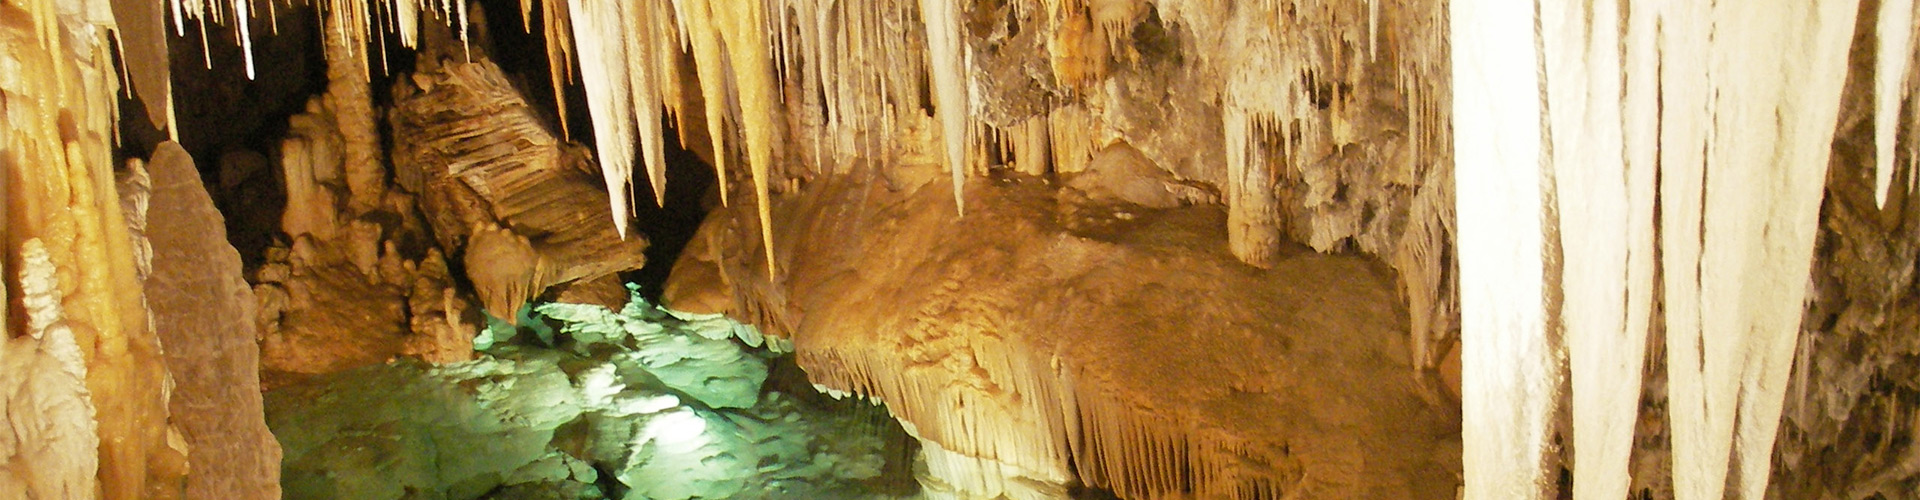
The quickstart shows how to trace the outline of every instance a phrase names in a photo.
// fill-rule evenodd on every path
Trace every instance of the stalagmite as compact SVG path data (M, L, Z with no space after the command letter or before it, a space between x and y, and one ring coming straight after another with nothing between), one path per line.
M144 283L155 320L155 331L164 343L168 368L177 375L169 407L190 448L186 498L264 499L279 498L280 447L262 421L255 300L242 275L240 256L228 242L222 218L198 176L191 157L177 144L169 142L160 144L148 166L153 182L147 237L153 241L152 274Z
M1544 466L1549 418L1553 415L1560 372L1547 340L1548 324L1544 253L1547 201L1544 197L1541 101L1511 96L1540 96L1534 10L1493 1L1457 0L1451 3L1454 129L1466 132L1454 135L1462 325L1463 442L1466 499L1542 499L1548 480Z
M1227 189L1229 246L1234 255L1257 267L1272 266L1274 253L1280 244L1279 215L1271 188L1273 161L1264 154L1263 138L1269 130L1261 116L1249 114L1237 107L1229 106L1224 115L1228 178Z
M0 464L6 465L6 473L0 475L0 492L12 498L38 498L76 500L95 499L102 486L96 475L99 471L97 412L85 383L88 372L72 330L64 323L57 271L45 247L38 238L22 242L18 260L21 264L17 284L26 319L21 337L0 339L0 362L5 368L5 390L0 392L0 406L13 434L0 449Z
M375 118L369 81L369 54L367 49L368 23L366 3L343 0L331 0L333 8L324 17L324 51L327 64L327 107L340 125L338 130L342 137L343 173L348 189L347 206L349 215L357 215L373 210L381 204L386 193L384 158Z

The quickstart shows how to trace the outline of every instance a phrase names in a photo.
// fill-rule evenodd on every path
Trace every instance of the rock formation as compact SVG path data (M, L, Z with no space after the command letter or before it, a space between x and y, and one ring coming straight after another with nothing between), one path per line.
M0 106L8 117L0 127L0 189L5 212L0 237L7 303L1 393L9 434L0 446L0 494L21 498L180 498L187 464L179 434L168 422L168 372L144 302L130 233L114 183L113 128L117 114L113 99L120 86L108 47L115 18L105 2L65 3L7 0L0 5L7 18L0 28Z
M279 498L280 448L262 419L254 295L243 279L239 255L227 241L224 225L200 179L191 157L175 143L163 143L145 167L152 186L144 215L149 216L144 237L152 247L151 272L145 280L145 291L170 372L175 375L169 409L189 448L186 498L262 499Z
M397 84L391 120L395 138L395 176L409 192L419 193L419 204L440 246L448 255L464 255L464 267L487 311L497 318L513 318L521 305L552 286L577 281L591 281L643 265L647 240L641 235L621 236L605 217L588 208L606 205L608 194L590 174L596 170L587 150L556 137L496 65L479 52L462 53L448 36L434 37L442 28L427 30L429 51L424 51L415 73Z
M370 181L357 183L361 189L376 189L380 194L354 193L353 170L343 166L349 159L333 99L317 98L310 102L307 113L293 117L289 137L282 142L280 161L288 196L281 226L291 242L268 249L265 264L255 273L255 292L260 305L262 367L270 385L295 378L384 361L396 355L415 355L439 363L472 359L471 337L482 323L478 304L455 288L443 253L434 243L411 194ZM368 208L357 208L352 199L382 199ZM376 166L371 175L384 184L385 168Z
M910 192L891 192L880 179L819 181L771 208L775 227L812 227L813 231L776 233L779 278L764 275L755 232L723 214L709 221L726 281L720 294L742 297L734 312L794 341L798 363L816 384L877 398L921 441L929 465L923 488L959 498L1061 498L1076 484L1108 489L1125 498L1163 498L1186 494L1202 498L1452 498L1458 445L1444 410L1421 403L1420 386L1409 376L1410 352L1389 333L1406 328L1389 279L1362 258L1320 255L1300 246L1283 253L1268 271L1244 267L1223 251L1225 214L1219 207L1131 208L1137 216L1083 232L1061 225L1053 189L1033 178L1015 177L1000 185L968 184L967 217L952 217L938 183ZM697 281L709 275L683 263L668 299L707 293Z

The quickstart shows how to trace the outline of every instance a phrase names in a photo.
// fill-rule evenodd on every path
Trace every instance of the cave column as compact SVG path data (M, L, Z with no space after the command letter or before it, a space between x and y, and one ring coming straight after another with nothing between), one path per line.
M326 61L328 83L324 99L327 107L332 113L343 142L343 172L349 192L348 207L350 215L364 214L379 206L385 195L385 170L380 138L371 96L368 46L367 3L352 1L333 1L323 15L324 56Z

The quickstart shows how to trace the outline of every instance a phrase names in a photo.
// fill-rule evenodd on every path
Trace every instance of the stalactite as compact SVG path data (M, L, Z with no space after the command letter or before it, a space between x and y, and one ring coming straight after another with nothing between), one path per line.
M1647 324L1651 293L1653 177L1658 154L1660 226L1676 495L1682 499L1720 498L1731 482L1745 499L1764 495L1787 373L1797 336L1815 225L1855 8L1841 1L1812 7L1786 3L1735 7L1700 2L1619 8L1602 3L1587 8L1543 3L1538 32L1526 15L1502 18L1473 4L1454 3L1455 129L1487 131L1471 139L1458 135L1466 384L1467 493L1470 498L1507 498L1538 494L1540 441L1509 436L1503 447L1524 444L1503 457L1479 444L1486 429L1541 429L1550 414L1514 412L1512 404L1485 405L1489 393L1551 403L1554 363L1544 350L1551 334L1533 321L1556 304L1500 295L1492 286L1523 290L1557 286L1564 291L1563 318L1573 377L1575 486L1578 498L1615 498L1625 492L1624 456L1637 395L1630 389L1641 364L1636 348ZM1536 207L1548 188L1558 202L1557 219L1547 223L1561 237L1565 276L1537 275L1537 254L1554 250L1545 242L1514 239L1540 212L1509 220L1503 232L1486 232L1500 215L1475 209L1500 204ZM1491 108L1489 99L1499 95L1543 95L1543 109ZM1542 187L1514 180L1515 171L1536 172L1536 158L1552 161L1542 177L1558 184ZM1528 91L1536 57L1543 59L1545 94ZM1519 169L1504 176L1478 177L1497 158ZM1526 313L1525 331L1482 318ZM1498 386L1489 376L1504 370L1533 387ZM1508 33L1504 43L1482 44L1488 33ZM1487 121L1490 109L1507 113L1505 122ZM1737 458L1737 476L1729 476L1730 458ZM1545 135L1533 125L1547 117ZM1514 148L1493 157L1496 145Z
M709 3L704 0L673 0L674 8L684 44L689 48L694 59L702 100L705 110L704 114L720 196L723 205L729 204L730 192L728 171L731 161L728 146L730 141L724 127L730 94L727 89L727 71L722 62L722 42Z
M1456 0L1450 6L1454 129L1480 132L1454 135L1456 197L1462 316L1463 424L1465 499L1542 499L1547 477L1544 467L1548 420L1554 412L1559 372L1549 348L1545 290L1543 177L1540 100L1512 96L1540 96L1533 10L1488 1Z
M1014 134L1013 153L1016 160L1015 170L1028 175L1040 176L1045 174L1050 170L1051 144L1048 118L1044 115L1031 118L1017 126Z
M1773 5L1775 15L1755 21L1751 8L1716 5L1721 22L1716 23L1717 64L1732 71L1713 80L1723 101L1717 113L1716 158L1710 158L1707 188L1706 252L1717 257L1705 264L1701 278L1726 281L1702 287L1709 291L1740 290L1739 305L1722 308L1708 300L1705 335L1745 336L1741 368L1718 383L1740 386L1737 428L1738 486L1742 498L1763 498L1770 475L1773 449L1801 320L1824 180L1828 164L1857 6L1854 2L1828 2L1815 6L1783 1ZM1781 136L1778 142L1732 139ZM1746 258L1720 258L1738 252L1748 253ZM1755 185L1768 197L1751 196ZM1731 229L1728 239L1713 233Z
M30 240L41 241L59 282L60 321L70 330L83 364L88 398L96 409L100 490L105 499L178 497L174 486L184 472L183 451L167 445L165 373L138 286L130 239L112 180L112 133L115 129L117 84L106 37L114 22L106 3L93 3L72 11L43 1L7 2L1 8L27 15L0 29L0 44L10 60L7 78L0 78L0 98L6 101L9 115L0 144L0 168L8 169L7 250L9 262L20 263L18 251Z
M1077 173L1085 170L1087 164L1097 147L1091 134L1092 120L1085 109L1080 106L1069 106L1054 109L1047 118L1048 137L1051 153L1050 163L1057 173Z
M149 121L157 129L166 130L176 141L178 132L173 125L174 117L165 21L166 5L160 2L144 1L121 1L112 3L124 68L133 87L141 99Z
M1618 3L1602 1L1590 4L1542 2L1540 35L1545 66L1546 106L1551 163L1563 262L1561 328L1565 338L1572 392L1571 404L1575 467L1573 487L1576 498L1607 499L1627 497L1628 463L1640 402L1640 381L1652 298L1653 164L1640 154L1628 162L1623 101L1627 93L1619 73L1624 19ZM1644 37L1633 39L1635 50L1652 39ZM1658 68L1641 66L1630 71L1656 73Z
M1915 94L1907 82L1911 79L1910 68L1916 55L1913 50L1916 19L1920 14L1913 0L1885 0L1880 4L1877 21L1878 46L1876 50L1874 120L1875 125L1876 201L1885 207L1895 168L1895 155L1901 106L1904 99Z
M1698 6L1668 12L1662 24L1692 38L1663 39L1663 51L1688 70L1671 72L1663 82L1662 147L1662 204L1668 323L1676 492L1679 498L1719 498L1723 491L1730 452L1738 456L1741 497L1757 498L1764 492L1785 383L1798 328L1822 179L1826 166L1855 7L1834 2L1814 8L1785 4L1758 10ZM1752 141L1756 137L1779 137L1783 140Z
M742 114L739 125L743 129L764 248L767 270L771 275L775 269L769 187L773 170L777 117L779 87L774 78L768 38L766 5L756 0L728 6L714 5L709 7L716 15L715 19L725 30L734 93Z
M952 0L920 0L921 15L926 27L929 70L936 101L935 112L942 126L942 140L945 146L947 165L950 171L954 199L957 213L965 215L964 186L966 175L966 148L973 125L968 118L969 97L966 82L965 43L961 36L956 2Z
M573 82L574 54L573 29L570 22L571 13L566 9L570 2L564 1L541 1L541 13L544 26L543 35L549 67L549 82L552 90L563 138L571 138L567 100L565 96L566 84Z
M568 0L571 23L582 63L580 69L594 128L600 169L604 177L611 215L618 232L624 239L632 212L630 208L633 155L635 105L631 99L641 91L630 90L633 81L624 70L645 72L645 68L633 68L626 52L629 48L627 33L631 32L628 13L633 7L621 7L627 3L607 0Z
M620 9L626 36L626 68L630 83L632 112L641 145L641 154L657 206L664 206L666 183L665 137L662 122L665 69L674 65L670 41L676 38L668 22L667 4L659 2L623 2Z

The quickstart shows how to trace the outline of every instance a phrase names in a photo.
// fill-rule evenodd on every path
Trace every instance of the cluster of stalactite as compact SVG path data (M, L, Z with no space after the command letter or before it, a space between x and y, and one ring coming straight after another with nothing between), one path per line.
M1885 204L1890 179L1911 179L1914 138L1895 142L1902 106L1912 107L1911 2L1857 2L1742 4L1611 2L1576 4L1550 1L1525 10L1491 2L1459 1L1452 3L1454 120L1456 147L1463 332L1467 498L1540 498L1559 474L1547 468L1556 431L1569 444L1574 498L1625 497L1645 370L1662 370L1674 498L1761 498L1767 494L1795 354L1804 337L1833 343L1831 334L1802 335L1802 314L1836 128L1844 126L1841 103L1850 46L1868 44L1875 106L1846 116L1874 116L1875 156L1841 156L1876 166L1876 199ZM1664 331L1664 365L1646 365L1647 332ZM1852 196L1830 201L1829 218L1860 209ZM1802 360L1798 384L1823 377L1819 364ZM1887 304L1911 283L1893 283L1894 297L1863 296L1866 304ZM1820 417L1799 425L1820 437L1832 421ZM1872 274L1891 266L1896 281L1912 263L1881 263ZM1571 414L1570 430L1553 426L1557 411ZM1870 26L1879 36L1855 36ZM1903 201L1910 184L1892 197Z

